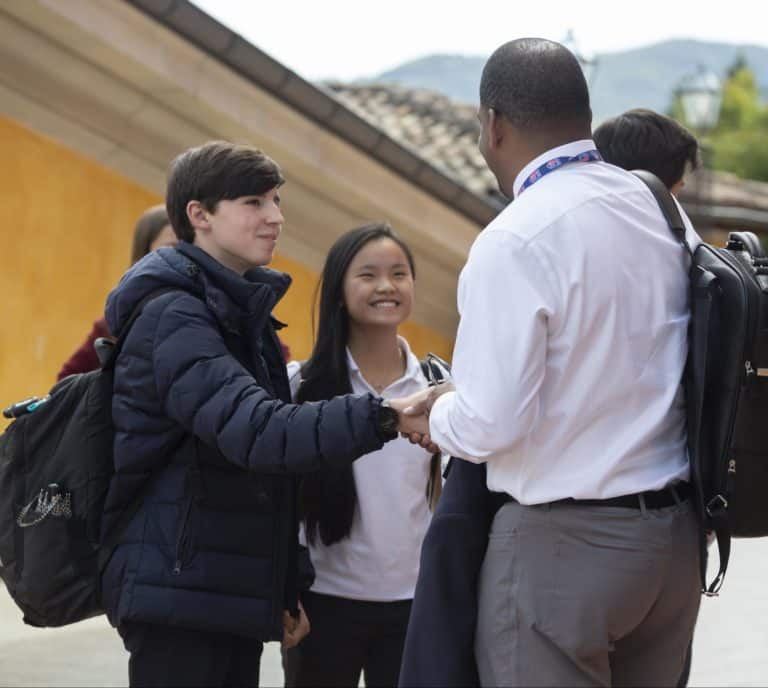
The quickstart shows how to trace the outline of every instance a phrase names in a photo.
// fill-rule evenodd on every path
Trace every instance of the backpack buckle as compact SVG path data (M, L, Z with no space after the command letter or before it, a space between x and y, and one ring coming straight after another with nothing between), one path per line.
M727 510L728 506L728 502L722 495L718 494L710 500L707 504L705 508L707 515L712 518L715 514L713 513L716 511L723 510Z

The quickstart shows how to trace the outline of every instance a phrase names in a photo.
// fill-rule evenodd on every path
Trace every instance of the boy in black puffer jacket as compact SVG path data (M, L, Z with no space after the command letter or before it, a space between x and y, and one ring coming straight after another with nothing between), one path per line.
M349 395L322 402L293 405L272 310L290 284L289 276L262 267L270 261L282 224L279 190L284 181L275 162L256 149L216 141L185 152L171 164L166 207L180 245L152 253L132 267L109 296L105 313L111 332L118 336L138 304L151 295L131 328L115 368L113 415L115 430L115 472L106 502L102 537L118 527L121 516L142 493L141 505L124 529L102 579L103 600L111 623L117 627L130 654L130 684L145 686L210 686L257 685L262 642L275 639L294 645L309 628L297 602L299 588L311 583L311 568L299 562L296 507L297 475L329 465L345 466L396 436L397 412L373 395Z

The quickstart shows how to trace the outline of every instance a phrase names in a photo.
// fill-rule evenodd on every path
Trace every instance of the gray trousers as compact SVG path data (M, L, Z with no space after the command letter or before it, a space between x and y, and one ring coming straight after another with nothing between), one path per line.
M475 652L482 686L677 686L698 612L700 596L696 518L690 501L658 510L576 505L523 506L511 501L500 508L493 523L479 582L479 605Z

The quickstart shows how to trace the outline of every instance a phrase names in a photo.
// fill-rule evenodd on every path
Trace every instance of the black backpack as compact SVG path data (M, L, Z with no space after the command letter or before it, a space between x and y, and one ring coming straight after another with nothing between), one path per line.
M653 192L674 235L690 255L691 321L689 333L689 353L684 382L686 395L689 454L693 481L702 523L701 546L702 556L701 573L703 592L712 595L719 591L728 565L731 537L760 537L768 535L768 263L757 236L748 232L732 232L725 248L717 248L702 242L693 252L685 239L685 228L676 204L662 182L647 171L634 171ZM714 532L717 538L720 561L718 574L710 585L706 584L706 530Z
M114 469L113 458L114 429L112 423L112 404L114 364L130 328L148 301L171 289L166 288L151 293L138 304L116 343L96 340L108 352L106 361L101 369L64 378L53 387L47 397L21 402L5 410L6 417L16 417L0 437L0 574L11 596L24 614L24 622L34 626L62 626L104 613L99 598L99 579L122 530L139 507L147 486L121 516L117 525L101 545L100 538L103 507Z

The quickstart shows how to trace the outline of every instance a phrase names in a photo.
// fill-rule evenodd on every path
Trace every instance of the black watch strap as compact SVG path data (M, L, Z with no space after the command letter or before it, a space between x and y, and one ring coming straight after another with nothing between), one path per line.
M386 400L382 399L379 405L376 416L376 425L378 433L383 441L388 441L397 437L398 419L398 415L396 410L392 408Z

